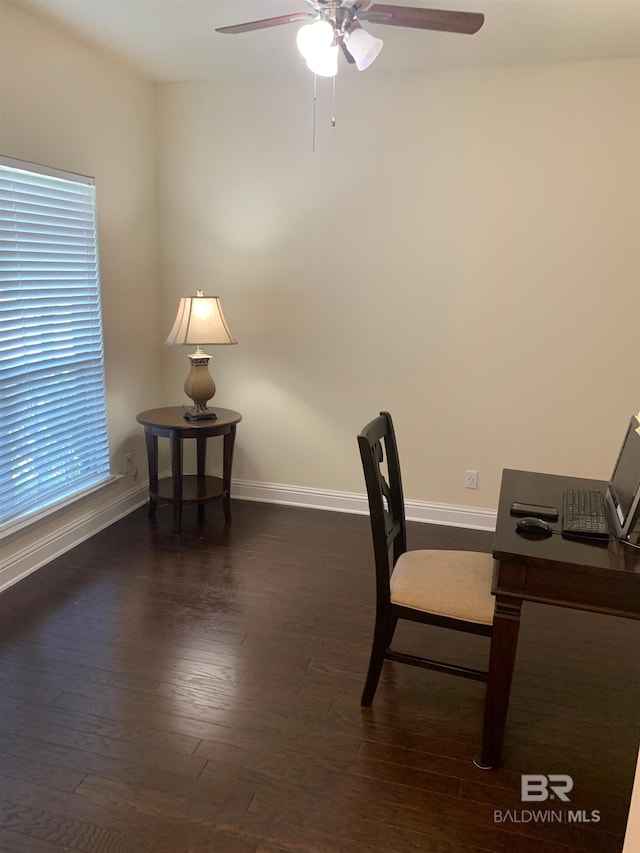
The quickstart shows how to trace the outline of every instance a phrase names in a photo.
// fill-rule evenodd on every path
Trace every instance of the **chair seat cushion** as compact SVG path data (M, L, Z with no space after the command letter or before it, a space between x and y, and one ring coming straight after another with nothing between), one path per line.
M491 592L494 558L489 554L470 551L430 550L405 551L397 561L390 579L391 603L439 615L482 624L491 624L493 619L495 599Z

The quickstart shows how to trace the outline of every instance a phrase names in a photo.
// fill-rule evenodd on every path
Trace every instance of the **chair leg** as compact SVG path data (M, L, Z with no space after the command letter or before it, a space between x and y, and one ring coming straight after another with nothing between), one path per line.
M370 659L366 680L361 699L361 707L370 707L376 692L385 656L397 619L392 618L390 623L387 618L377 616L375 626L374 635Z

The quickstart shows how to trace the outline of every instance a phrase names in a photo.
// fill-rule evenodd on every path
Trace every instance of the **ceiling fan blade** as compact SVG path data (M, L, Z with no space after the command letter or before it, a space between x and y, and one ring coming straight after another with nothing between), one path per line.
M358 13L358 19L386 25L417 28L465 34L472 34L478 31L484 22L484 15L480 13L425 9L421 8L383 4L373 4L367 9Z
M237 34L260 29L273 27L304 20L311 19L315 19L316 15L302 12L303 13L296 13L230 26L226 27L216 28L216 32L228 34Z

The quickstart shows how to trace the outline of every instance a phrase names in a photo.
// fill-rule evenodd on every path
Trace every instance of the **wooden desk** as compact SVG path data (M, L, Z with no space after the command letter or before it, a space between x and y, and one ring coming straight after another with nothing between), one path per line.
M588 488L605 489L607 484L599 481L511 470L505 470L503 474L493 551L495 562L492 591L496 599L486 696L482 748L478 766L491 769L500 765L518 635L522 601L529 601L631 618L640 619L640 551L611 539L603 545L562 537L561 530L562 494L566 488ZM509 513L513 501L555 506L560 512L559 520L551 524L555 534L546 538L516 533L516 518Z
M183 503L196 503L201 517L204 511L204 504L214 500L222 499L225 519L231 521L230 492L233 453L237 423L243 418L237 411L220 408L211 409L217 414L217 419L193 421L184 420L184 407L168 407L145 411L137 415L137 421L144 426L149 470L149 516L154 519L158 499L173 503L174 521L174 531L179 532L181 527ZM222 435L224 439L223 456L223 478L205 475L207 438ZM182 456L182 441L190 438L197 439L197 475L183 475ZM158 437L166 437L170 439L172 476L158 479Z

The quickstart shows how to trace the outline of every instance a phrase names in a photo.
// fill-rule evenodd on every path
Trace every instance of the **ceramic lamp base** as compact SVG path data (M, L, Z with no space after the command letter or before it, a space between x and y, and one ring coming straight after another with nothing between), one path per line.
M184 385L184 390L187 396L193 400L194 404L193 410L195 414L208 412L207 403L215 394L216 386L209 372L208 365L211 358L208 354L201 352L196 352L188 356L191 364L191 368Z

